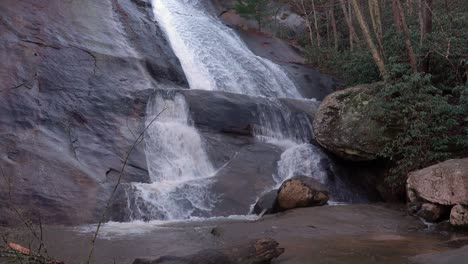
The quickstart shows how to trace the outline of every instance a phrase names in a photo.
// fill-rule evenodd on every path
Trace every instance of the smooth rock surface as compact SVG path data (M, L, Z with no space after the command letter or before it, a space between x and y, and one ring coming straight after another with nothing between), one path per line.
M329 192L327 188L323 185L317 181L310 177L302 176L297 176L283 182L279 190L277 198L278 206L279 210L287 210L302 207L318 206L326 204L329 198Z
M153 89L162 83L174 87L187 87L187 82L178 61L153 18L150 1L142 0L127 1L121 0L86 0L74 1L52 0L3 0L0 4L0 58L2 65L0 72L0 164L5 174L11 181L12 204L27 212L35 219L40 215L43 223L73 224L96 221L120 169L122 160L135 139L133 134L141 131L144 119L146 102ZM141 146L131 156L123 182L147 180L146 161ZM9 208L8 186L2 178L0 182L0 225L18 222Z
M377 84L371 84L369 85L362 85L335 92L329 95L323 100L315 117L313 127L317 142L331 152L343 158L356 161L374 160L383 147L383 136L378 123L370 118L369 113L369 102L371 99L371 92Z
M464 159L458 159L448 160L438 164L416 171L409 173L407 183L407 191L410 195L411 199L421 198L427 201L443 205L454 205L459 204L464 205L468 205L468 158Z

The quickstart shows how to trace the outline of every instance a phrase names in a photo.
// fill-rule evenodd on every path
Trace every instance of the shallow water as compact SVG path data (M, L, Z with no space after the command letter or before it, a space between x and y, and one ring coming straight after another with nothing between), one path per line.
M336 264L340 263L353 264L382 263L386 264L405 263L412 263L412 257L423 254L444 252L451 249L446 242L454 236L450 234L425 231L424 225L415 218L405 216L403 212L380 205L344 205L301 209L260 219L235 216L229 218L195 219L190 221L114 223L106 224L96 244L94 263L130 263L136 258L156 258L162 255L185 255L209 248L223 248L244 243L257 238L270 237L276 239L285 250L284 254L273 262L293 264L316 263ZM83 263L89 249L93 226L83 226L79 227L47 227L44 234L50 255L72 264ZM14 236L17 242L26 243L25 236L17 231Z

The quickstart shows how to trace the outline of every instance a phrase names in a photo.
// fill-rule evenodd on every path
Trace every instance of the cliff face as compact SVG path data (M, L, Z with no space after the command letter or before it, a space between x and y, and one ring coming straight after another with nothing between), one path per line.
M187 86L183 71L158 26L153 20L149 1L143 0L81 0L77 1L51 0L3 0L0 4L0 59L2 63L0 71L0 165L3 172L0 179L0 224L10 224L15 221L10 207L11 202L33 216L41 215L43 222L71 224L95 221L120 168L122 159L142 128L147 97L160 83L170 83L183 87ZM140 146L131 159L124 181L147 180L146 162Z

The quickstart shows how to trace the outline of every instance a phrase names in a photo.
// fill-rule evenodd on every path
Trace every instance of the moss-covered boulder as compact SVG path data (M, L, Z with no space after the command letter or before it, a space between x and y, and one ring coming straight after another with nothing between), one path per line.
M349 160L362 161L376 159L377 155L384 147L383 133L379 124L370 117L371 110L371 102L379 83L356 86L332 93L323 100L316 114L313 126L316 139L319 144L328 150L341 157Z

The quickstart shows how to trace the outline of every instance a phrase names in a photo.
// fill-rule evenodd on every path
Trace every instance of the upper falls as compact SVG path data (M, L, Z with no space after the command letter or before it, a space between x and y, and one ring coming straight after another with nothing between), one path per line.
M190 89L216 90L251 95L274 97L290 97L297 98L301 97L293 83L279 66L266 59L254 55L233 30L226 26L216 17L207 12L199 0L152 0L156 19L165 32L175 53L179 59L190 85Z

